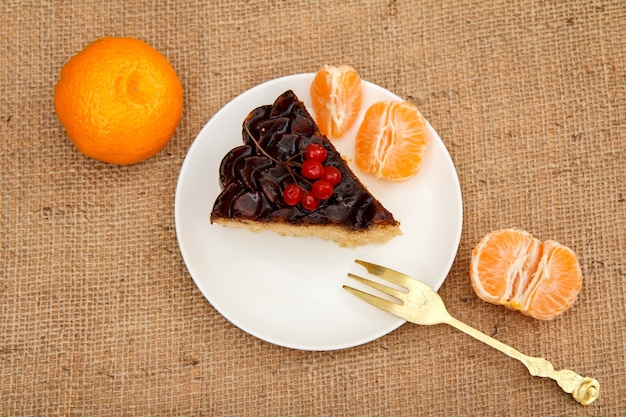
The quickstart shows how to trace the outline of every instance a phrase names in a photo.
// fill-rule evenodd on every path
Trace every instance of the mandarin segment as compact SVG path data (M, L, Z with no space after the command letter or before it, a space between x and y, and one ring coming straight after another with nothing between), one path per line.
M416 175L420 170L429 142L425 120L417 108L412 103L401 101L381 101L373 104L368 108L356 135L354 160L357 166L363 171L374 174L378 178L382 178L393 181L405 181Z
M573 305L582 286L582 272L576 255L571 249L552 240L540 241L525 231L514 229L495 230L486 235L473 250L470 265L470 275L472 287L479 298L491 303L501 305L535 318L545 320L554 318L563 313Z
M321 132L330 139L339 139L354 125L360 113L363 100L363 90L360 77L355 69L347 65L334 66L325 64L315 75L310 87L310 93L315 120Z

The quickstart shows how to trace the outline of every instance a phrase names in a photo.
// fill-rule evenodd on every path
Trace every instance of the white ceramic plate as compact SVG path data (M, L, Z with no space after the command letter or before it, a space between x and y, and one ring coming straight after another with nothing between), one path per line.
M346 276L347 272L366 273L363 268L354 263L354 259L363 259L399 270L425 282L437 290L446 278L457 252L462 226L462 202L459 182L452 160L437 133L428 125L431 141L421 171L412 179L400 184L377 179L351 166L367 187L400 221L403 235L383 245L373 245L356 248L340 248L335 243L313 238L289 238L267 232L257 233L210 224L209 217L215 199L220 191L218 171L222 157L232 148L241 144L242 122L249 112L260 105L270 104L283 92L291 88L310 110L309 86L315 74L308 73L288 76L269 81L250 89L227 104L213 116L200 132L190 148L180 171L175 198L175 225L182 257L195 283L213 307L240 329L267 342L290 348L306 350L334 350L352 347L377 339L402 325L404 321L365 303L342 289L342 283L356 284ZM378 86L364 81L364 110L377 100L401 98ZM361 120L345 137L333 143L348 160L353 156L354 136Z

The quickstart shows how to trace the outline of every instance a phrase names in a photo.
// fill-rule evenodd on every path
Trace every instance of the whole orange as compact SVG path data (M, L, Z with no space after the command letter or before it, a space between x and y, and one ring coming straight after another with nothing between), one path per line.
M132 38L104 37L91 43L73 57L62 67L60 79L56 85L54 93L55 110L70 139L83 154L102 161L122 165L131 164L147 159L161 150L171 139L182 117L183 93L180 81L175 71L164 56L142 40Z

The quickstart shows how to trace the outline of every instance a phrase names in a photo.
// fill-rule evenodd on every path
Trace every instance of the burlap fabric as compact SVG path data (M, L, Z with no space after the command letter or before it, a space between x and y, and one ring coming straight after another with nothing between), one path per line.
M198 416L407 416L422 415L617 416L626 414L626 32L626 5L621 1L568 2L306 1L199 2L4 1L0 6L0 173L2 194L0 225L0 306L1 414L8 416L132 416L165 415ZM324 63L350 63L366 78L419 105L446 145L459 173L464 202L464 224L460 247L452 271L440 291L453 315L523 352L550 359L554 365L598 378L603 388L598 402L584 409L552 381L531 377L522 365L451 328L406 325L376 341L350 349L326 352L295 351L258 340L232 325L203 298L188 273L179 252L174 225L174 192L182 160L200 129L219 108L249 87L279 76L316 70ZM53 91L61 66L86 44L104 35L142 37L166 56L178 72L185 91L183 119L172 141L156 157L129 167L112 166L83 157L69 141L53 110ZM574 308L555 321L541 322L481 301L473 294L467 272L472 248L485 233L501 227L520 227L543 239L552 238L570 246L580 255L585 285Z

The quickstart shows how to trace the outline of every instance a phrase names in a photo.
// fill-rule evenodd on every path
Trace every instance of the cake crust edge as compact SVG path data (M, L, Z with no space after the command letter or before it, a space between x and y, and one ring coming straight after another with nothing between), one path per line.
M226 227L246 229L253 232L258 233L264 231L269 231L283 236L300 237L314 237L335 242L341 247L353 248L359 246L371 244L383 244L402 234L399 224L392 225L388 224L383 225L375 224L366 229L346 231L344 227L332 225L295 225L282 222L271 223L258 221L247 219L214 217L216 218L211 218L211 223Z

